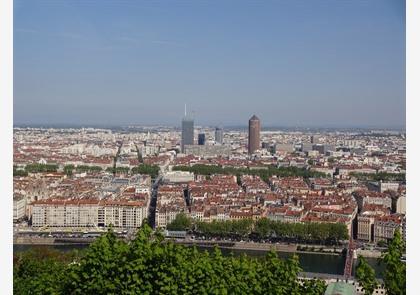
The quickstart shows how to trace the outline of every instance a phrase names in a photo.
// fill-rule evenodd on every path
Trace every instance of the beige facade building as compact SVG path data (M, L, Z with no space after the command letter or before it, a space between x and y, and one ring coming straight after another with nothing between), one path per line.
M128 228L136 228L141 226L143 219L147 218L147 203L141 201L117 200L105 200L101 201L96 199L86 200L43 200L32 203L32 227L103 227L111 225L115 227Z
M357 239L363 241L371 242L373 239L373 225L375 220L375 216L371 215L365 215L367 216L359 215L357 221Z
M13 199L13 221L15 221L15 222L25 217L26 205L26 198L22 196L15 196Z
M376 243L382 240L386 241L392 239L396 230L400 230L402 233L402 219L400 215L392 215L390 216L385 216L381 218L378 218L374 223L374 242Z

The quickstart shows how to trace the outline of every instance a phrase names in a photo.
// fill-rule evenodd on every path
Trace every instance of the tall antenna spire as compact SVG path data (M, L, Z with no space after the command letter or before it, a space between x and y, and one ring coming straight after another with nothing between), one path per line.
M186 118L187 114L187 106L185 102L184 111L184 115Z

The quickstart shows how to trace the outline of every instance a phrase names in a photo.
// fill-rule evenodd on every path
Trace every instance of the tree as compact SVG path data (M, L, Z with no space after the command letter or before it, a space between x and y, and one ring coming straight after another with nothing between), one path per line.
M129 246L123 241L117 238L111 226L107 233L98 238L90 246L84 256L79 263L71 265L69 275L69 280L65 287L67 294L121 294L125 288L126 280L126 264Z
M312 279L308 280L304 280L304 281L301 287L301 294L310 295L322 295L324 294L327 287L326 283L324 280L316 279Z
M131 172L133 173L131 174L147 174L151 176L152 178L156 178L158 176L160 168L158 167L160 166L152 165L142 164L138 166L133 168L132 168Z
M206 175L220 174L235 175L238 177L245 174L250 175L256 175L261 177L264 181L268 182L269 177L275 175L281 177L286 177L290 176L307 178L314 177L326 177L325 173L315 171L311 171L304 168L290 167L281 167L267 166L263 169L238 168L214 166L198 164L193 166L177 166L173 167L173 170L178 171L189 171L195 174Z
M365 295L372 295L378 284L378 283L375 277L375 271L367 262L366 260L362 255L359 260L359 262L356 268L356 278L359 282L363 288L364 292Z
M71 164L69 165L65 165L63 170L64 172L67 176L71 176L73 173L74 167L75 166Z
M13 166L13 176L28 176L28 172L22 169L19 169L15 166Z
M385 264L384 281L387 294L394 295L406 294L406 265L401 259L405 249L404 241L402 239L400 231L397 229L395 231L393 239L389 242L387 251L382 255L381 262Z
M178 213L175 218L171 223L167 225L167 229L171 231L187 231L192 228L191 227L192 223L190 218L184 213Z
M257 221L254 229L255 233L259 236L257 237L264 238L270 236L272 233L273 232L271 222L268 218L261 218L261 219Z
M81 255L76 257L65 254L48 254L36 255L16 254L14 262L14 293L19 294L257 294L306 294L321 295L325 290L325 284L317 280L309 280L301 284L297 278L301 270L296 254L287 260L278 257L275 251L268 252L265 259L250 258L244 255L237 257L231 255L226 257L217 247L211 252L198 250L194 247L188 247L164 240L163 236L159 231L155 232L145 222L138 231L134 240L128 242L118 238L113 232L112 228L106 233L94 241ZM219 223L220 230L231 231L233 225L229 223Z
M60 294L64 293L62 289L63 285L67 277L66 269L68 264L76 259L75 252L70 252L64 253L46 248L42 247L33 247L30 251L19 253L14 256L13 267L13 284L14 294Z
M35 163L33 164L27 164L25 167L25 171L29 173L48 172L57 172L58 168L58 165L54 164L41 164Z

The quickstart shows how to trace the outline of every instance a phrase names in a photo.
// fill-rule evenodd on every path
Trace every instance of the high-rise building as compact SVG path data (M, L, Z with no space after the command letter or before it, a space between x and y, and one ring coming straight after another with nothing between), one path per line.
M311 135L310 138L310 142L311 144L315 144L319 143L319 136L317 135Z
M215 132L215 141L218 143L222 144L223 142L223 129L220 127L216 127Z
M248 153L251 154L253 153L260 148L260 132L261 126L259 118L255 115L254 115L250 118L249 123L248 146Z
M204 133L200 133L199 135L198 133L198 145L205 145L205 135Z
M192 118L188 117L187 116L186 107L184 117L182 120L182 134L181 149L184 154L184 146L187 145L193 145L194 143L194 122Z

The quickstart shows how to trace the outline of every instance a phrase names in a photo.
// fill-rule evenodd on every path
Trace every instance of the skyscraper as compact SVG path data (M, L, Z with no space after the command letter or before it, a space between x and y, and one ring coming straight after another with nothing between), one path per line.
M250 118L249 123L248 146L248 153L251 154L253 153L260 148L260 129L261 127L259 118L255 115L254 115Z
M220 127L216 127L215 132L215 141L218 143L222 144L223 142L223 129Z
M319 143L319 136L317 135L311 135L310 137L310 141L312 144L316 144Z
M185 108L185 112L184 117L182 120L182 136L181 149L184 154L185 149L184 148L185 145L193 145L194 143L194 122L192 118L188 117L187 118L186 106Z
M205 135L204 133L200 133L199 135L198 133L198 145L205 145Z

